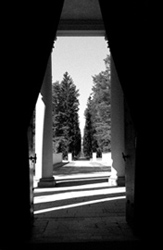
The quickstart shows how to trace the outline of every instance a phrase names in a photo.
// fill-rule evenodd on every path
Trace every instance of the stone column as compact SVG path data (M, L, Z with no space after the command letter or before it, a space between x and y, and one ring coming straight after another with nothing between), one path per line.
M40 179L38 183L38 187L48 187L55 186L55 181L53 175L53 160L52 139L52 83L51 62L51 55L50 57L47 66L41 91L36 108L36 112L38 111L40 113L40 117L38 120L37 113L36 114L36 148L37 158L38 160L37 165L36 176L40 177ZM37 132L38 132L39 133L37 137ZM38 125L37 123L38 121L39 123ZM37 131L37 127L39 130Z
M35 166L35 180L38 181L42 176L42 154L43 136L43 132L44 118L44 114L45 108L44 104L42 100L43 97L42 97L41 93L40 93L37 100L36 106L35 123L35 151L37 156L37 160Z
M119 185L122 180L124 183L125 171L125 166L124 161L122 157L122 152L124 152L124 101L123 92L121 86L115 66L112 56L111 59L111 151L113 163L112 166L113 175L118 177L118 181Z

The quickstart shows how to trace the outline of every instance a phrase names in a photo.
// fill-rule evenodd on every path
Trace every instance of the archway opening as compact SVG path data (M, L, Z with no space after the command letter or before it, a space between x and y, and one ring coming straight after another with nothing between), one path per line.
M35 200L34 198L35 206L35 218L39 219L44 217L49 218L49 216L55 220L58 218L62 219L66 217L68 221L73 217L80 217L86 218L95 213L95 217L100 218L100 214L102 210L107 210L104 217L109 219L117 220L118 210L121 215L121 220L123 217L123 223L125 220L125 185L117 186L117 170L112 167L112 157L110 160L106 159L102 159L102 152L98 156L97 152L92 151L92 157L87 158L87 155L80 154L77 158L68 159L66 154L65 158L60 162L54 164L53 169L53 173L56 181L55 188L35 189ZM91 91L98 83L98 89L94 94L96 98L97 102L95 107L98 108L100 105L100 101L97 97L98 91L103 88L104 92L108 91L109 82L106 81L110 70L110 66L105 65L107 53L110 53L103 36L102 38L105 45L106 53L101 60L104 67L89 75L92 81L92 85L87 87L87 83L81 75L79 76L78 71L84 72L90 66L91 67L94 61L88 63L87 65L79 67L77 62L74 60L73 64L78 77L82 78L82 82L86 83L84 87L84 96L88 95L85 102L85 109L88 109L88 99L90 102L90 96L93 95ZM59 69L64 61L59 53L59 57L55 56ZM60 80L53 76L54 80L52 82L52 91L56 81L56 88L61 85L62 79L58 82L55 80ZM71 53L70 49L70 45L65 39L64 43L68 48L67 56ZM71 70L65 69L61 70L61 77L63 77L65 71L71 72ZM52 71L57 72L57 68L53 62ZM81 62L81 58L74 52L73 56L78 58ZM93 206L97 208L98 212L92 211ZM65 57L66 55L62 44L62 52ZM116 99L114 103L115 107L119 106ZM84 108L82 115L81 122L83 122L84 114ZM106 115L108 107L104 107L106 111L102 113ZM83 125L83 129L82 138L84 135L84 128L86 122ZM87 52L84 56L84 60L88 61L86 56ZM82 37L77 39L81 39L82 45L83 45ZM54 109L54 117L57 117ZM61 127L63 123L59 123L59 127ZM60 97L63 102L64 96ZM92 37L92 41L94 41L95 37ZM93 49L92 53L95 53L95 49ZM118 117L113 117L115 121ZM89 216L85 216L88 211ZM108 98L112 98L111 97L108 93ZM93 153L97 154L94 158ZM74 78L73 73L70 75ZM57 43L56 41L55 47L57 47ZM110 119L111 117L111 109L110 111ZM116 143L119 138L117 136ZM85 63L82 60L82 65ZM93 47L90 43L91 49ZM68 78L69 82L71 78ZM83 50L80 53L82 54Z

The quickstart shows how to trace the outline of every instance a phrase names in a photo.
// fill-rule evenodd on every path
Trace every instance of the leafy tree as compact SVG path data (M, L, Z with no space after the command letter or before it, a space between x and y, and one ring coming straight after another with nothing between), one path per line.
M87 123L88 118L86 115L86 121L84 138L88 136L86 135L91 133L91 136L92 144L89 142L92 146L92 148L90 152L92 151L96 151L100 156L101 152L106 152L110 151L111 147L111 83L110 62L110 55L107 55L106 59L104 60L106 68L106 70L101 72L97 75L93 76L93 84L91 98L91 102L89 97L89 110L91 122L91 132L89 131L88 133ZM87 113L88 107L87 105L86 113ZM84 147L88 147L85 145L84 143ZM89 139L85 140L85 142Z
M80 151L81 138L78 118L79 102L78 98L79 94L77 89L68 73L66 72L63 77L63 79L61 83L57 82L53 83L53 139L54 151L58 152L59 151L63 152L63 155L65 156L69 153L67 152L72 152L74 156L78 155Z

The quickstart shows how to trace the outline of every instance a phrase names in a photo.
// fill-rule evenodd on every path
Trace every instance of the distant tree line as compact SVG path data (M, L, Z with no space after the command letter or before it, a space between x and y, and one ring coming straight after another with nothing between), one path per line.
M97 156L101 156L101 152L109 152L111 149L111 80L110 59L110 55L107 55L106 59L104 59L106 69L97 75L93 76L93 83L92 92L88 99L87 106L85 112L85 123L83 143L83 150L86 157L91 157L93 152L97 152Z
M72 153L73 157L77 157L81 150L81 134L79 126L79 116L78 118L79 102L78 98L79 96L79 90L77 90L75 85L72 79L67 72L63 75L63 79L60 83L57 81L52 84L52 92L53 114L53 151L57 153L62 152L64 157L66 157L70 151Z

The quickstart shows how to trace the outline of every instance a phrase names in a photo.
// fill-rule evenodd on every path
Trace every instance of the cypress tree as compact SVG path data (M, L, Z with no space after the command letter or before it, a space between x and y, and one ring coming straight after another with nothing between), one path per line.
M83 149L84 155L88 158L90 158L92 156L93 148L94 150L93 145L93 133L92 118L91 101L91 96L89 96L87 104L87 107L84 114L85 116L85 123L84 132L83 145Z
M62 151L64 156L67 156L68 152L72 152L75 157L78 153L79 155L81 140L80 131L78 118L79 102L78 98L79 96L78 90L76 88L75 84L74 84L72 79L69 75L67 71L63 76L63 79L61 83L57 82L53 84L53 140L54 150L58 151Z

